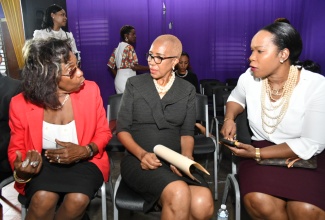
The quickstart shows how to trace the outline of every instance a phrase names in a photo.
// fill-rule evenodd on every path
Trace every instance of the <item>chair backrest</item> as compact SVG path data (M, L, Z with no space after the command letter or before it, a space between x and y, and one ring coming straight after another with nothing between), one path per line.
M202 86L203 94L209 96L207 97L212 97L213 93L212 94L212 89L217 86L225 86L225 83L224 82L216 81L208 81L202 84Z
M208 99L206 95L198 94L196 94L196 121L200 121L200 122L204 123L204 124L206 128L206 137L209 137L209 126L208 109Z
M122 96L124 94L117 94L109 96L108 101L107 112L107 116L108 122L113 121L111 120L116 120L117 118L118 113L120 108Z
M226 86L220 85L222 86L215 86L212 88L213 98L213 104L214 116L215 118L218 114L219 115L223 116L225 112L224 111L224 107L225 103L224 101L225 97L228 97L233 89L234 89L234 86Z
M232 86L236 86L238 81L238 78L229 78L227 79L226 80L226 85Z
M204 94L203 88L206 82L217 82L220 80L214 79L202 79L200 80L199 81L200 89L200 93L203 94Z
M246 109L239 115L238 115L235 121L236 123L237 134L237 138L239 141L240 142L248 144L252 143L251 142L252 132L250 129L247 117L247 109Z

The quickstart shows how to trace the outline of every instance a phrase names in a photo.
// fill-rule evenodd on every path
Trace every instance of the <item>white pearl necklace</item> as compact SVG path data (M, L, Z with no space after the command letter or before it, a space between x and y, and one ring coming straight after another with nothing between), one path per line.
M153 81L158 92L161 99L165 94L166 94L171 87L175 79L175 75L172 71L171 76L169 80L165 86L162 86L158 84L156 79L153 79Z
M180 74L179 75L178 70L175 72L178 77L183 78L187 76L188 75L188 71L187 69L185 74Z
M280 98L276 101L272 96L272 90L269 85L267 77L263 81L261 93L261 104L262 108L261 109L262 125L263 129L266 133L270 134L274 133L274 132L286 113L289 103L291 96L296 85L298 80L298 68L292 65L289 71L288 78L284 84L282 93ZM266 95L268 96L269 100L267 101Z

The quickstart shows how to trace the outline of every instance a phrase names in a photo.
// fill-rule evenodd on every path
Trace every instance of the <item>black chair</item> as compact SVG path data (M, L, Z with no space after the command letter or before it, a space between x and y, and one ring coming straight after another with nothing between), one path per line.
M236 86L238 81L238 78L229 78L227 79L226 80L226 85L231 86Z
M145 201L141 195L135 192L129 188L123 180L121 176L122 175L119 175L116 181L114 188L114 195L115 201L113 204L114 208L113 210L114 220L118 220L119 218L119 210L122 209L137 212L143 212L144 210L144 205Z
M14 178L13 177L12 172L10 173L0 173L0 199L9 205L9 206L14 207L16 206L13 204L7 199L2 195L2 191L3 187L4 187L13 182L14 182ZM1 202L0 205L0 219L2 219L3 209Z
M199 79L200 91L201 94L205 94L206 93L205 89L206 91L206 86L210 84L216 84L223 83L221 82L217 79L201 79L200 81Z
M204 135L200 134L194 136L194 155L205 154L210 155L208 154L213 154L214 167L214 197L216 201L218 198L218 192L217 188L218 184L218 167L220 161L219 158L219 143L218 136L212 137L209 132L209 128L208 105L208 99L206 95L198 94L196 94L196 122L200 121L202 125L206 127L206 131ZM208 162L208 158L207 158L205 167L207 168ZM218 123L217 119L214 119L216 124L218 125Z
M231 189L232 189L235 196L235 218L236 220L240 220L241 218L241 206L240 191L238 182L237 177L237 157L233 155L232 156L232 173L228 174L226 178L226 181L223 195L222 200L222 204L226 204L230 188ZM247 118L247 110L244 111L244 112L237 116L236 121L237 138L240 142L249 144L251 143L251 139L252 133L249 127L248 121Z
M111 151L124 152L125 150L124 146L123 146L117 138L115 131L116 122L117 118L118 112L120 108L122 96L124 94L114 94L116 95L111 95L108 99L107 114L107 118L109 125L110 128L112 132L112 137L110 141L107 146L106 150L109 152Z
M206 95L208 98L208 107L209 107L208 111L209 115L213 116L213 88L217 86L225 86L225 83L221 82L217 80L208 80L210 81L205 81L202 85L202 94Z
M214 117L221 116L223 117L225 112L225 104L224 99L229 96L231 92L234 88L234 86L215 86L212 88L213 100L213 115Z

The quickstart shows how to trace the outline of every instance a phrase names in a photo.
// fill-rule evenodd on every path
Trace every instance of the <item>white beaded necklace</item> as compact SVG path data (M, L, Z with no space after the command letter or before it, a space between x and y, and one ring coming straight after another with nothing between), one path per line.
M162 86L158 84L156 79L153 79L153 81L158 92L161 99L165 94L166 94L171 87L175 79L175 75L172 71L171 76L169 80L165 86Z
M272 89L271 89L267 78L264 79L262 83L261 98L261 109L262 125L263 129L266 133L271 134L275 131L277 127L282 120L287 110L291 96L296 85L298 80L298 68L292 65L289 71L288 78L285 83L283 87L283 92L281 93L281 97L277 100L273 99ZM267 101L266 95L270 99ZM276 102L272 102L272 100L275 101Z
M187 69L185 74L180 74L179 75L178 70L175 72L178 77L183 78L187 76L188 75L188 71Z

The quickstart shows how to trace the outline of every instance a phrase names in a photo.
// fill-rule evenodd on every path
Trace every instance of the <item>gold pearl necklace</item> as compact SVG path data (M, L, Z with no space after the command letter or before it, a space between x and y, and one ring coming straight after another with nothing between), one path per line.
M291 64L289 72L288 77L283 87L283 90L278 100L274 99L272 95L272 89L271 89L267 78L264 79L262 83L261 98L261 109L262 125L263 129L266 133L271 134L275 131L277 127L282 120L287 110L291 96L296 85L298 80L298 68ZM269 100L267 100L266 95L268 96Z
M162 86L158 84L156 79L153 79L153 81L158 92L161 99L164 96L171 87L175 79L175 75L172 71L171 76L169 80L165 86Z

